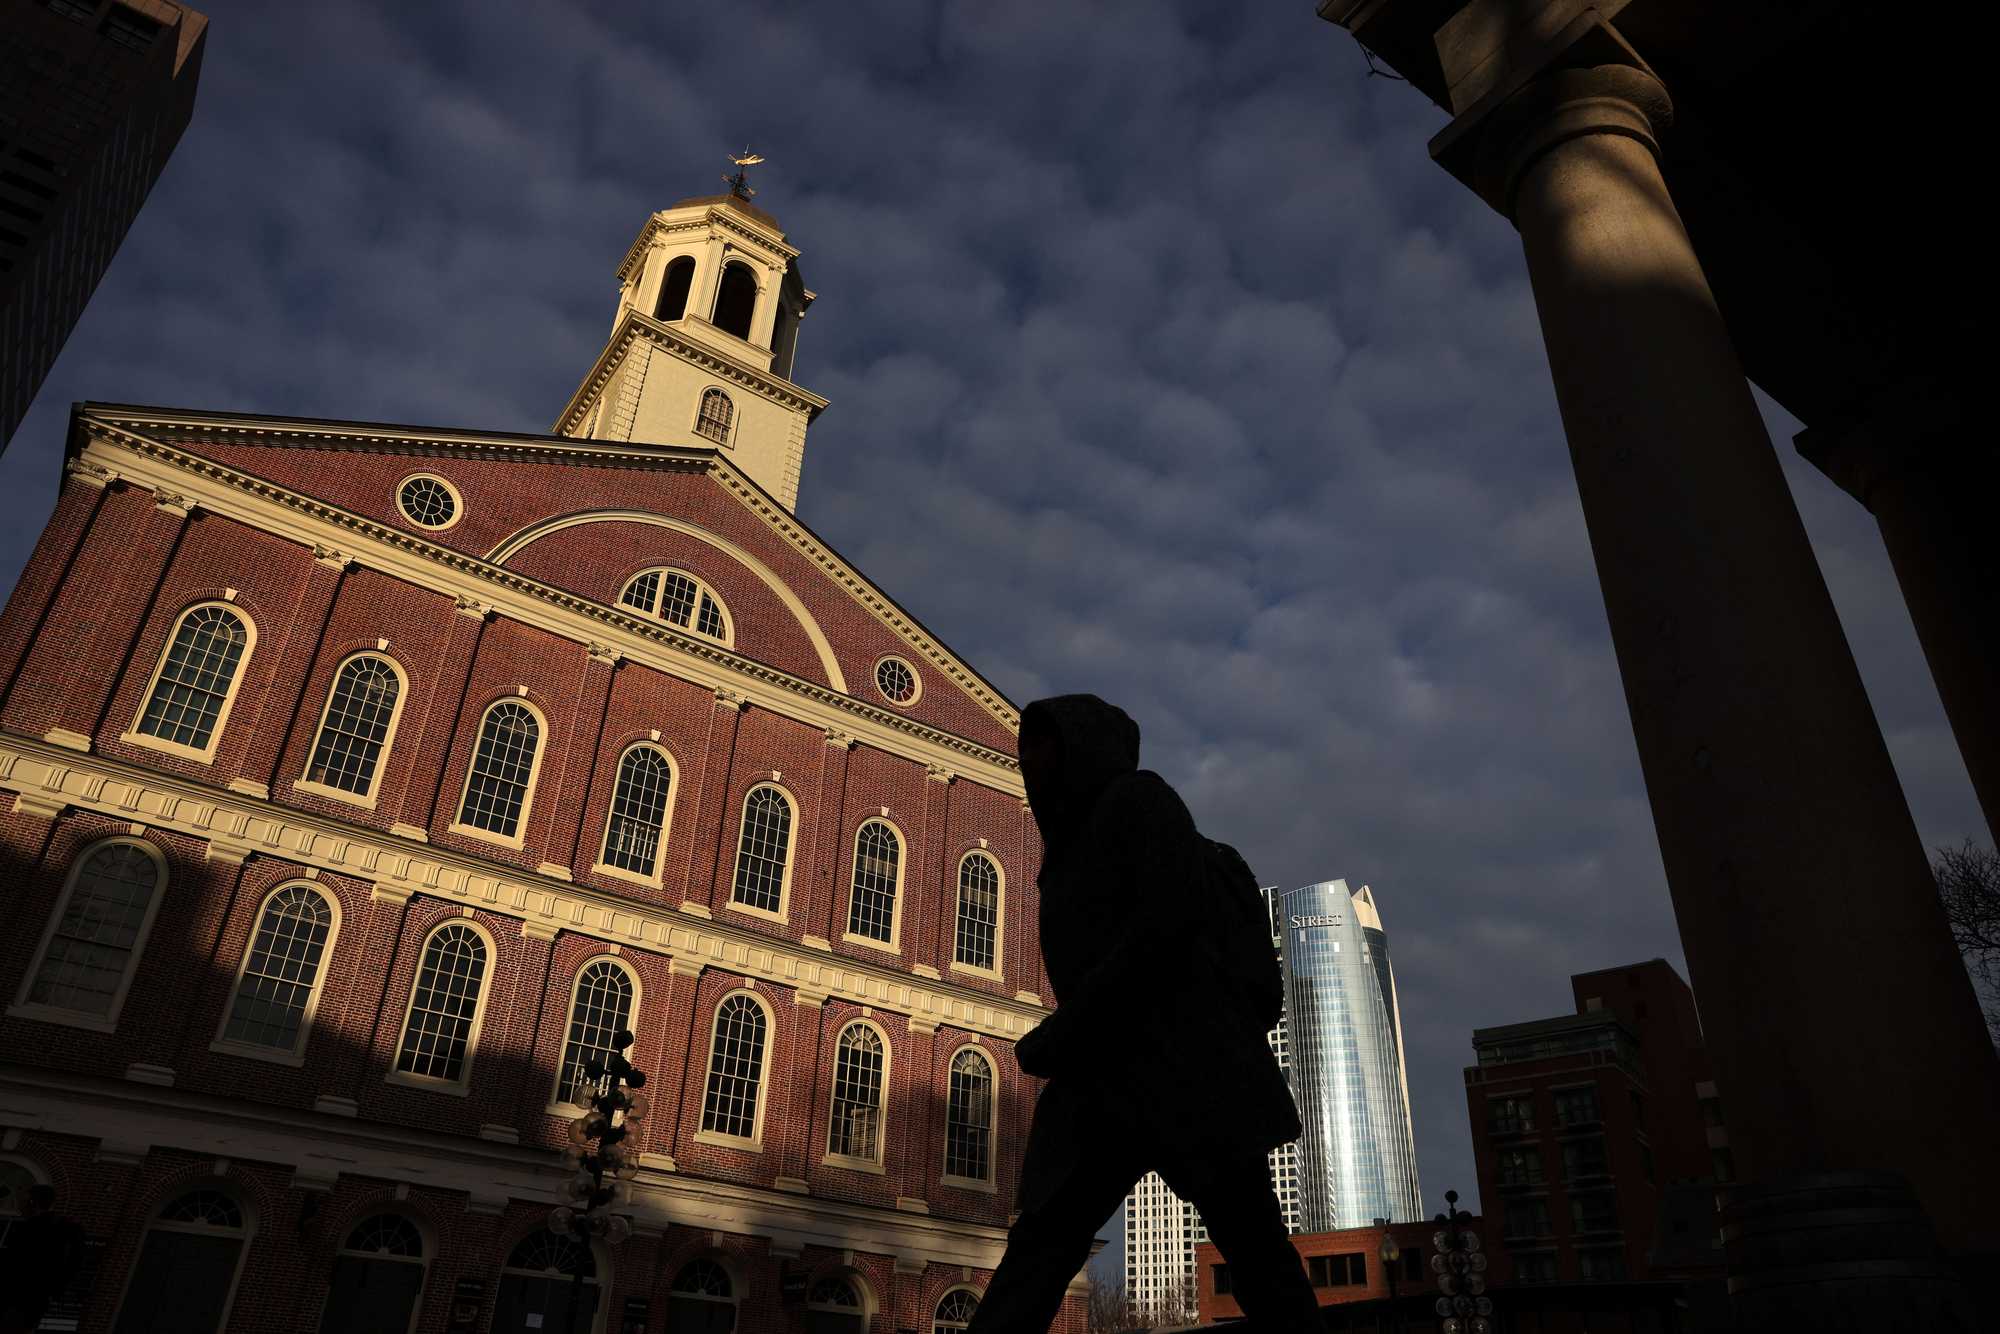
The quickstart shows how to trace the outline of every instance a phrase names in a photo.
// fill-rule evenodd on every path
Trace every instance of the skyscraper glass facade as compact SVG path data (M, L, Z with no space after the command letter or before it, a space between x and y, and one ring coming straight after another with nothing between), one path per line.
M1304 1127L1298 1152L1300 1224L1309 1233L1366 1225L1378 1217L1403 1222L1423 1219L1397 1001L1385 934L1369 888L1350 891L1342 879L1285 892L1279 905L1291 1082Z

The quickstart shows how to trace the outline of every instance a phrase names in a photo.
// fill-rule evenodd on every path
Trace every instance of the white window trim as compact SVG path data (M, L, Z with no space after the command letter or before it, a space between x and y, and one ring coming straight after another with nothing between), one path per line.
M869 673L869 682L883 701L893 708L908 709L920 701L924 692L924 677L913 662L901 655L890 653L879 656L871 666ZM881 688L878 674L883 664L892 661L899 663L910 673L916 690L907 700L899 701L889 698Z
M142 1227L138 1248L130 1256L110 1327L117 1328L132 1281L137 1274L147 1235L156 1230L206 1236L236 1236L241 1242L217 1328L227 1331L250 1249L257 1235L257 1215L242 1194L215 1179L180 1183L158 1198ZM205 1189L225 1195L235 1203L245 1222L240 1230L165 1221L158 1217L160 1210L185 1195Z
M910 843L905 833L896 822L885 816L876 815L865 818L856 828L847 864L849 875L848 912L843 915L842 940L886 953L900 955L900 932L904 916ZM851 931L855 891L854 864L859 851L859 839L863 830L870 824L881 824L893 833L898 842L897 879L891 922L891 936L887 942Z
M190 604L178 613L163 643L129 726L119 739L124 742L207 764L212 764L255 650L258 634L254 619L234 602L213 598ZM140 728L176 639L187 618L202 609L211 606L221 608L237 618L245 628L246 642L210 732L208 746L196 748L141 732Z
M1004 981L1006 909L1006 873L1003 863L989 848L975 847L966 850L958 861L953 883L951 932L949 969L954 972L995 981ZM996 878L995 922L993 947L994 967L986 968L960 962L957 958L958 923L963 893L962 880L965 863L975 855L984 857L994 867Z
M622 583L612 605L621 611L639 614L706 642L717 643L733 648L735 644L733 615L721 594L706 580L684 568L668 565L658 565L638 570ZM675 574L691 580L697 588L696 610L689 626L682 627L666 620L659 610L659 597L651 610L645 610L624 601L625 594L634 582L649 574L667 575ZM695 628L699 622L699 605L702 594L710 597L722 618L724 634L719 639L706 635Z
M776 1017L769 1003L753 989L735 988L718 998L711 1012L708 1047L709 1051L700 1088L700 1127L691 1137L697 1142L757 1152L763 1149L762 1132L764 1128L773 1052L777 1039ZM760 1062L756 1104L753 1116L753 1134L746 1138L706 1129L708 1090L714 1074L716 1028L722 1008L731 998L739 995L748 997L762 1010L765 1020L764 1039Z
M546 717L542 710L524 695L510 693L491 700L480 712L466 760L465 773L448 828L450 832L516 849L524 848L542 766L551 747L552 737ZM539 734L514 835L509 836L460 822L465 800L479 753L480 741L491 712L506 702L516 704L526 709L536 720Z
M393 752L396 734L409 692L409 680L400 663L383 651L365 648L347 655L336 666L329 680L318 723L313 731L305 755L303 772L292 784L294 789L312 793L372 810L378 805L383 777ZM366 792L356 793L335 786L314 781L307 777L326 725L333 699L342 675L349 663L361 657L371 657L387 663L398 679L398 692L370 782Z
M827 1138L831 1139L835 1086L838 1076L840 1041L849 1030L860 1026L873 1031L881 1043L883 1059L874 1157L823 1152L822 1162L827 1165L876 1174L886 1174L885 1156L889 1127L889 1111L893 1055L893 1048L886 1031L869 1018L851 1019L839 1026L833 1048L834 1057L827 1092Z
M931 1315L929 1320L930 1334L935 1334L938 1324L938 1313L945 1299L954 1292L964 1291L972 1294L975 1300L975 1306L983 1305L984 1290L968 1282L961 1282L950 1285L945 1291L940 1293L936 1302L931 1305Z
M345 1228L340 1245L334 1254L366 1261L415 1266L423 1275L412 1307L411 1318L404 1334L413 1334L418 1327L424 1307L424 1291L429 1281L429 1264L437 1249L431 1232L424 1220L394 1208L364 1207ZM416 1258L347 1249L346 1238L363 1222L380 1215L394 1216L407 1222L416 1230L423 1248L422 1254ZM320 1322L324 1323L326 1306L322 1303Z
M550 1114L571 1117L583 1113L586 1108L562 1099L563 1090L560 1085L570 1029L584 973L597 963L610 962L624 973L631 986L631 1001L624 1027L636 1033L643 997L643 984L638 972L622 959L606 952L598 952L582 960L576 968L569 991L568 1007L563 1013L556 1059L555 1084L545 1111Z
M593 1263L593 1273L582 1280L583 1285L597 1289L599 1298L595 1303L595 1312L589 1329L591 1334L607 1334L611 1288L606 1280L612 1273L610 1251L600 1240L593 1239L587 1243ZM571 1275L547 1269L533 1270L515 1266L511 1262L512 1252L522 1244L523 1237L517 1237L507 1252L507 1258L499 1269L500 1283L495 1285L495 1299L497 1303L500 1286L508 1276L530 1279L558 1278L566 1285L573 1279Z
M163 852L149 841L129 835L98 839L84 846L73 856L62 889L52 909L28 969L24 973L13 1004L6 1010L9 1017L24 1018L101 1032L114 1032L123 1006L139 970L153 925L170 884L169 869ZM156 883L132 945L128 965L106 1013L99 1015L28 1000L54 935L76 889L82 868L97 851L114 843L137 846L153 860L157 874Z
M863 1332L871 1328L873 1319L879 1311L879 1301L863 1274L850 1266L838 1266L808 1278L808 1295L819 1283L832 1279L842 1279L852 1287L860 1301L859 1315ZM804 1309L849 1314L855 1309L814 1303L809 1300L804 1304Z
M325 988L342 920L339 898L310 880L293 878L272 887L259 902L250 922L250 931L231 987L228 992L210 1049L217 1052L291 1066L303 1066L305 1050L316 1018L317 1006ZM305 887L329 906L331 918L316 974L307 998L299 1034L291 1050L228 1039L226 1035L235 1002L242 986L250 958L255 950L262 920L273 899L285 889Z
M943 1158L949 1151L949 1092L951 1068L961 1054L967 1050L976 1051L989 1070L987 1177L973 1178L956 1175L947 1170L941 1171L940 1180L942 1185L997 1195L998 1146L1000 1141L998 1109L1000 1096L998 1065L992 1053L978 1043L964 1042L953 1048L945 1063L946 1095L940 1126L942 1133L938 1150Z
M483 1028L483 1018L493 991L499 956L492 933L475 920L461 915L452 915L438 922L426 931L415 957L411 981L403 1015L395 1032L395 1043L388 1056L387 1083L463 1098L469 1094ZM433 939L443 930L453 924L471 928L484 942L487 949L487 960L467 1037L466 1052L459 1079L455 1081L398 1069L402 1045L407 1035L425 959Z
M403 476L395 483L392 493L397 515L405 521L424 532L443 532L456 526L466 516L466 506L462 495L456 486L447 478L434 472L420 470ZM403 506L402 493L407 483L420 478L434 481L443 486L452 499L454 508L452 517L447 523L434 525L422 522L409 513Z
M732 395L718 386L705 386L696 401L696 411L690 425L690 433L699 441L721 448L733 448L738 416L738 407ZM719 442L699 431L702 405L710 392L719 393L730 409L724 438ZM735 338L714 324L712 316L706 323L717 332ZM717 291L719 297L719 283Z
M779 782L769 779L756 781L747 789L739 806L737 855L732 864L730 896L724 902L725 910L780 923L788 923L789 906L799 826L799 806L792 794ZM759 789L769 789L777 793L786 804L789 813L784 868L781 878L779 908L773 911L737 901L734 896L743 855L743 840L749 800Z
M681 769L675 757L660 743L648 740L633 743L620 750L612 772L611 795L604 812L603 827L592 872L654 888L662 887L674 813L681 788ZM659 754L667 763L669 787L661 821L653 874L645 875L608 863L606 859L613 812L618 793L618 785L626 758L633 752L642 749L649 749Z

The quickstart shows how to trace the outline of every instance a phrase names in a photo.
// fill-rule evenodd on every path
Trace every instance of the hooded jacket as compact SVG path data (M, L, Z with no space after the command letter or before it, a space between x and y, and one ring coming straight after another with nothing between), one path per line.
M1046 774L1027 774L1029 806L1044 839L1044 859L1038 879L1041 948L1058 1011L1050 1020L1056 1081L1082 1086L1122 1133L1136 1134L1168 1156L1228 1149L1262 1151L1300 1134L1295 1103L1262 1031L1247 1031L1209 952L1196 947L1202 932L1217 930L1216 905L1207 903L1207 846L1177 794L1158 774L1138 768L1139 728L1123 711L1090 694L1035 701L1023 711L1022 728L1055 737L1062 757Z

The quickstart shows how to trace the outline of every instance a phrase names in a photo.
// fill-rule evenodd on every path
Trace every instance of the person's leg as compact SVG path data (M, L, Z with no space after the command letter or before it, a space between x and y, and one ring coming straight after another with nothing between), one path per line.
M1321 1330L1324 1321L1302 1261L1285 1228L1282 1211L1271 1185L1265 1154L1235 1154L1162 1171L1170 1188L1196 1206L1211 1236L1229 1266L1235 1298L1253 1328L1263 1334Z
M1071 1281L1086 1262L1096 1229L1116 1210L1141 1174L1136 1158L1098 1140L1107 1133L1075 1098L1051 1083L1038 1103L1023 1164L1018 1217L1010 1230L1005 1252L982 1296L966 1334L1047 1334Z

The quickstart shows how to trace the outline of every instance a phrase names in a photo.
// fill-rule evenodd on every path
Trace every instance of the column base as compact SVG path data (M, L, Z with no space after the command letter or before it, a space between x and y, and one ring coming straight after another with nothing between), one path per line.
M1854 1329L1880 1333L1976 1329L1969 1292L1960 1272L1941 1252L1928 1219L1904 1180L1889 1172L1841 1172L1799 1176L1778 1182L1741 1185L1725 1191L1720 1218L1728 1269L1728 1288L1739 1334L1788 1334L1807 1329Z

